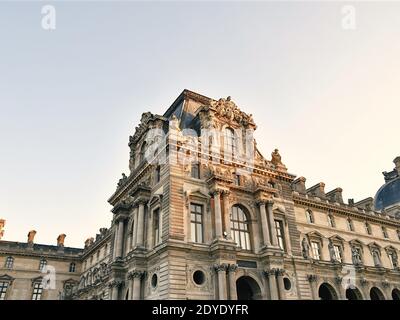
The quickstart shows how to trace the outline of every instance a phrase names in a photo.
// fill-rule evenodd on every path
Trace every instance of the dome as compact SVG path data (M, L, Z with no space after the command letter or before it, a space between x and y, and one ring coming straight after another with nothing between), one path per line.
M395 179L388 182L381 187L376 194L374 202L375 209L379 211L396 204L400 204L400 177L395 178Z

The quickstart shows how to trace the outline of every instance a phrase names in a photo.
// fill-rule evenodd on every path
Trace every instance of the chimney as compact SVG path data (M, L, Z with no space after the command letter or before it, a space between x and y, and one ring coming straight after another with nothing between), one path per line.
M1 240L4 234L4 228L6 220L2 219L0 219L0 240Z
M89 238L84 242L85 244L84 248L86 248L93 244L94 240L94 238L92 237L90 238Z
M399 176L400 174L400 156L399 156L397 157L396 157L393 161L395 165L395 169L397 172Z
M309 194L317 197L321 199L325 199L326 197L324 189L325 188L325 184L322 182L319 183L313 186L306 190L307 194Z
M354 206L354 199L352 198L350 199L348 199L348 205L350 206Z
M343 203L342 190L343 192L342 188L337 188L333 190L332 190L325 195L333 202L343 204L344 202Z
M292 189L300 194L306 194L306 185L305 187L306 178L304 177L300 177L298 178L292 182Z
M64 242L66 235L64 234L60 234L57 238L57 246L60 247L64 247Z

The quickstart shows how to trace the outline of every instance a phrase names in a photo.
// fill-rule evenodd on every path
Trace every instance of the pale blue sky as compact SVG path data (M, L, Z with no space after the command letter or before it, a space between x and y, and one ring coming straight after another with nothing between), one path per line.
M357 22L356 30L344 30L341 25L343 2L255 2L150 2L70 2L0 2L0 216L8 221L4 239L26 241L26 233L31 229L37 230L36 242L55 244L58 233L67 233L66 246L82 246L85 238L95 235L99 227L108 226L112 217L107 199L114 191L121 172L128 172L128 141L144 110L162 114L184 88L215 98L230 96L244 111L253 114L258 127L256 134L259 149L269 158L272 150L277 147L290 172L307 177L307 186L324 180L327 191L338 186L343 187L345 198L361 199L373 195L383 181L381 170L392 170L394 157L400 154L398 131L400 88L400 3L355 3ZM53 32L41 29L41 6L53 3L57 11L57 28Z

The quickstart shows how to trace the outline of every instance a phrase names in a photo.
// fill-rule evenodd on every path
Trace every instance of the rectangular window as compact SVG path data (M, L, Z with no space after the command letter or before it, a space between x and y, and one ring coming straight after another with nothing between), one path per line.
M383 237L387 239L388 238L389 238L387 231L388 230L384 227L382 227L382 229Z
M5 300L6 295L9 284L10 283L6 282L2 281L1 283L0 281L0 300Z
M320 247L318 242L312 241L314 242L311 242L312 251L313 255L313 258L316 260L321 260Z
M33 289L32 300L41 300L42 292L43 292L43 288L41 283L35 283Z
M193 163L191 166L191 177L196 179L200 179L200 168L198 163Z
M155 172L155 183L158 183L160 181L161 177L161 167L159 166L157 166Z
M160 230L159 231L160 213L160 209L157 208L157 209L153 211L153 242L154 246L158 244L159 244Z
M276 235L277 235L278 244L281 249L285 251L285 244L284 233L284 229L283 222L280 220L275 220Z
M335 257L336 261L341 262L342 262L342 254L341 247L338 245L334 245L334 249Z
M191 224L191 241L199 243L203 243L203 207L202 205L194 204L190 204Z
M334 219L332 215L328 215L328 222L329 226L333 228L334 227L335 227Z

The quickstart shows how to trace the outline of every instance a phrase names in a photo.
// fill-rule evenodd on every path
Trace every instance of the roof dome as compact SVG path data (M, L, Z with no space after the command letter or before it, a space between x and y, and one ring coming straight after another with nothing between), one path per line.
M400 177L397 177L397 178L388 182L381 187L376 194L374 202L375 206L375 209L379 211L396 204L400 204Z
M397 204L400 205L400 157L398 157L393 161L396 166L393 171L387 172L383 172L385 180L385 184L379 189L375 196L374 202L375 210L380 211Z

